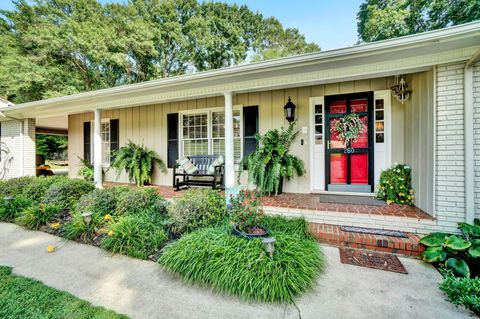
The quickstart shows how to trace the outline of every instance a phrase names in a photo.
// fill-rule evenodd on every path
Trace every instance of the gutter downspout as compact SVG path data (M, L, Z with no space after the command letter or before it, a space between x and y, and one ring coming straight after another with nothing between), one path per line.
M474 64L480 57L480 48L466 63L464 69L464 130L465 170L465 219L467 223L473 224L475 216L475 212L474 171L474 118L473 95L473 72Z

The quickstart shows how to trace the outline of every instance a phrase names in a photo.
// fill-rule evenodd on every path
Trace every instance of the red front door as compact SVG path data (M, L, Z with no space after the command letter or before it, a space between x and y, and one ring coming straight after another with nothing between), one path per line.
M343 95L329 96L325 97L325 109L326 125L325 129L326 141L325 145L326 151L326 189L330 191L361 192L373 192L373 121L372 117L373 101L373 92ZM355 140L347 144L338 136L338 132L333 129L335 122L343 118L349 113L356 113L363 124L364 128Z

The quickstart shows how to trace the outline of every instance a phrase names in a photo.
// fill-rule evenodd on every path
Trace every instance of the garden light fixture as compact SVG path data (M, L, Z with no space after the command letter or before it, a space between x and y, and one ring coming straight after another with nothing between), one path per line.
M274 243L275 245L276 239L273 237L268 237L264 239L263 238L262 242L265 246L265 250L269 255L272 259L275 248Z
M296 106L295 105L291 100L290 96L289 95L288 101L284 107L285 118L289 123L295 120L295 110Z
M84 212L86 213L82 213L82 217L86 225L90 225L92 218L93 213L91 212Z
M411 93L411 90L408 90L408 85L407 85L405 80L404 80L403 76L397 76L399 75L395 76L395 82L393 86L391 88L392 96L394 96L400 103L404 104L404 103L409 97Z
M4 200L5 205L9 205L13 200L14 198L10 196L5 197L3 198Z

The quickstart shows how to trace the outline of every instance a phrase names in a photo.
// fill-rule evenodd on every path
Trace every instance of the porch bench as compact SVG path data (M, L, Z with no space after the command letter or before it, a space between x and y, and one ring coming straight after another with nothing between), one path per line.
M182 187L199 186L210 186L214 189L219 188L223 188L224 180L224 165L219 165L214 167L214 173L212 174L208 173L208 168L218 157L214 155L193 155L195 156L187 156L198 169L197 172L190 174L187 173L176 164L173 167L173 186L175 191L179 191Z

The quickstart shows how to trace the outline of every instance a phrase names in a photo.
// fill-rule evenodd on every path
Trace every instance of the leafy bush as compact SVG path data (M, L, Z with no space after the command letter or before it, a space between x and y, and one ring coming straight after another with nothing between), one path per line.
M116 215L126 215L147 214L152 216L152 218L163 219L166 217L166 210L167 202L154 188L136 188L124 192L118 189L118 199L116 211Z
M103 239L101 245L105 249L115 253L119 253L142 259L146 259L164 245L164 244L169 238L161 226L154 224L148 216L144 214L140 214L121 217L118 221L112 224L108 228L108 236Z
M85 212L89 211L92 212L97 213L103 216L107 214L114 215L116 211L118 202L120 197L125 193L131 191L130 187L124 186L120 186L103 189L96 189L93 191L82 196L79 200L76 206L76 211L81 212Z
M78 172L77 175L83 178L85 181L92 182L94 181L94 168L91 162L87 160L80 157L78 157L81 163L81 167Z
M48 177L38 177L34 179L27 185L25 187L22 193L23 196L39 203L43 200L46 193L51 186L57 183L64 182L69 178L62 176L50 176Z
M237 196L231 198L230 203L230 212L233 222L237 223L239 229L245 232L250 233L255 226L260 226L260 222L263 212L261 208L261 204L257 193L248 190L244 190L239 192Z
M167 247L158 262L171 271L180 274L188 283L196 283L207 284L220 291L240 296L246 299L274 302L290 302L295 297L314 285L317 276L324 267L324 257L315 241L280 233L275 233L275 252L272 259L265 253L261 239L247 239L230 235L230 229L217 229L207 228L185 235L181 239Z
M227 217L225 197L219 192L220 191L196 188L183 192L182 196L173 199L172 203L168 207L168 212L173 224L173 232L180 233L190 232L199 228L210 227L218 224L224 221Z
M159 157L157 153L143 145L140 146L135 144L130 140L127 145L120 148L115 154L115 158L111 164L111 166L117 169L120 174L124 169L128 174L130 182L135 182L137 186L142 186L151 183L151 177L156 164L162 172L166 173L166 167L163 161Z
M70 221L62 226L60 234L64 237L68 239L75 240L80 240L86 242L91 241L94 236L98 235L101 231L107 224L113 220L108 217L109 215L102 216L101 214L97 213L93 213L91 221L89 225L87 226L81 213L77 212L74 212L71 217Z
M303 217L295 218L287 218L282 216L278 216L264 215L261 220L260 225L267 228L271 232L281 232L297 236L304 238L312 238L309 230L307 221Z
M447 271L444 279L440 285L440 289L447 295L451 303L457 306L462 305L474 312L478 317L480 314L480 278L465 278L455 277L451 272Z
M454 235L442 233L432 233L422 238L419 242L427 247L422 255L424 261L431 263L442 263L448 269L452 270L455 275L469 277L473 275L477 276L480 269L480 222L476 220L474 225L463 223L459 223L459 228L464 235Z
M395 164L393 167L386 170L381 173L377 196L380 199L385 200L389 204L393 203L413 205L414 197L414 191L411 182L411 169L409 166L401 164Z
M36 177L26 176L24 177L14 178L3 181L1 186L0 189L0 195L2 198L6 196L12 196L14 197L22 195L23 192L27 185L29 185L35 178Z
M95 188L93 184L89 182L83 180L77 179L65 179L60 182L56 183L49 188L45 194L44 198L44 202L47 204L53 205L63 210L70 210L74 208L77 202L83 195L88 193L94 190Z
M41 204L31 206L23 210L16 219L16 223L27 228L37 230L42 226L52 221L55 216L59 213L59 209L56 206Z
M281 181L285 178L289 180L293 179L295 172L299 177L305 173L304 162L293 155L289 154L289 148L298 135L300 131L294 131L295 122L292 122L287 129L281 128L280 130L276 129L268 131L265 135L261 136L257 133L255 137L259 145L253 153L242 159L240 167L245 167L248 171L249 181L255 183L259 191L263 194L273 194L277 195L281 186Z
M7 203L3 200L0 199L0 221L5 221L10 222L16 219L22 211L32 205L31 201L22 197L15 197L11 202Z

